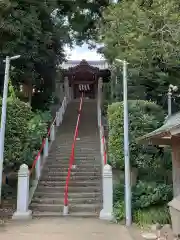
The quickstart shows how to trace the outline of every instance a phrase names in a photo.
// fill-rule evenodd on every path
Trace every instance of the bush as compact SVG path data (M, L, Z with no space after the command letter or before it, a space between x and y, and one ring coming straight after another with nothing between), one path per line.
M33 159L39 150L40 147L42 143L42 140L45 136L46 138L47 130L48 128L52 119L51 115L49 111L46 111L44 112L39 111L35 113L31 119L28 123L28 132L26 142L23 153L24 159L26 159L26 165L27 163L30 167L31 166Z
M160 184L155 183L157 182L145 182L139 181L138 184L131 190L133 191L132 198L133 209L137 209L148 208L153 205L163 205L172 199L173 195L172 189L172 185Z
M128 102L129 110L129 131L130 145L131 165L138 167L145 167L148 165L152 166L152 157L155 158L158 152L156 147L147 147L140 145L136 142L137 138L158 128L162 123L164 119L164 114L160 106L152 102L145 101L141 100L133 100ZM109 135L109 140L108 144L109 154L109 159L113 167L124 169L124 150L123 142L124 142L123 138L124 134L123 129L123 102L118 102L114 103L108 107L108 113Z
M125 205L124 201L117 201L114 206L114 215L117 221L119 222L125 219Z
M44 137L47 132L48 123L51 119L51 116L49 112L40 112L34 113L31 111L31 107L27 104L14 97L10 97L7 101L7 109L6 128L5 141L4 164L4 168L7 169L11 168L18 169L21 164L24 163L31 165L33 158L39 149L42 142L42 138ZM2 104L2 99L0 99L0 107Z
M155 183L157 182L145 182L139 181L137 185L132 188L132 210L134 218L134 221L140 225L150 224L157 223L169 223L169 212L165 204L172 199L172 185L160 184ZM124 185L120 183L120 184L116 185L114 189L114 215L117 221L122 221L125 217L124 191ZM153 213L157 211L158 215ZM153 219L153 214L155 215Z
M25 146L26 141L28 132L28 123L32 117L33 115L30 106L26 104L18 99L14 98L8 98L7 103L7 111L6 126L5 143L4 162L4 166L15 166L15 165L19 166L24 160L23 154L22 153ZM2 105L2 101L0 101L1 103L0 105Z
M158 206L152 207L145 209L140 209L135 211L133 215L133 218L134 222L140 226L142 226L154 224L158 223L161 224L168 224L171 222L170 217L169 210L167 206L163 205L164 206Z

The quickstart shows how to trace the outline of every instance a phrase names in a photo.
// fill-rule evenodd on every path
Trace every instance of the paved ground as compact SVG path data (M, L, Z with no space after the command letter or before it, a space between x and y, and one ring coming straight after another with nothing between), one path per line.
M0 227L0 239L7 240L19 240L23 239L28 240L72 240L120 240L118 239L127 240L132 240L129 234L127 229L123 226L98 220L99 219L78 219L72 218L74 219L68 218L52 219L46 218L48 219L35 219L31 221L22 223L18 223L12 222Z

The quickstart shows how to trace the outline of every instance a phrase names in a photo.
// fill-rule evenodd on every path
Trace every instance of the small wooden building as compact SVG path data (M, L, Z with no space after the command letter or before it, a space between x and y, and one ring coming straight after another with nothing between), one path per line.
M169 117L165 120L164 125L152 132L144 136L139 138L138 141L143 144L159 145L164 146L168 145L171 146L172 150L172 162L173 170L172 168L173 180L173 191L174 197L180 195L180 112L177 113Z

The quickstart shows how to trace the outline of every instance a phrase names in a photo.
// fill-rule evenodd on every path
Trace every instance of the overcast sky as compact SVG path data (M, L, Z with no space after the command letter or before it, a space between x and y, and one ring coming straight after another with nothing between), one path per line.
M96 49L90 50L86 44L85 44L81 47L77 47L77 46L72 49L72 50L68 48L65 48L66 52L68 56L68 60L83 60L81 59L90 60L98 60L103 59L101 55L99 54L97 54Z

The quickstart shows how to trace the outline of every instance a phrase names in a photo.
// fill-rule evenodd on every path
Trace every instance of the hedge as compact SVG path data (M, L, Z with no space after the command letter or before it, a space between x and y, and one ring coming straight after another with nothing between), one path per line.
M11 168L18 169L21 164L24 163L31 165L33 158L37 152L41 144L43 138L47 132L48 123L51 119L51 116L49 112L42 113L41 111L36 113L32 112L31 107L27 104L15 97L10 97L7 101L7 112L6 125L5 140L4 163L4 168ZM0 99L0 109L2 106L2 99Z
M132 100L128 102L129 114L129 130L130 152L130 157L132 166L139 167L143 167L149 163L150 164L153 155L157 152L155 147L146 147L138 144L136 141L137 138L156 129L162 125L164 118L164 113L161 107L156 104L157 103L141 100ZM123 135L124 137L123 126L124 126L123 119L123 102L117 102L108 106L108 115L109 135L108 146L109 152L108 152L110 164L114 167L124 169L124 145L123 147L124 142Z

